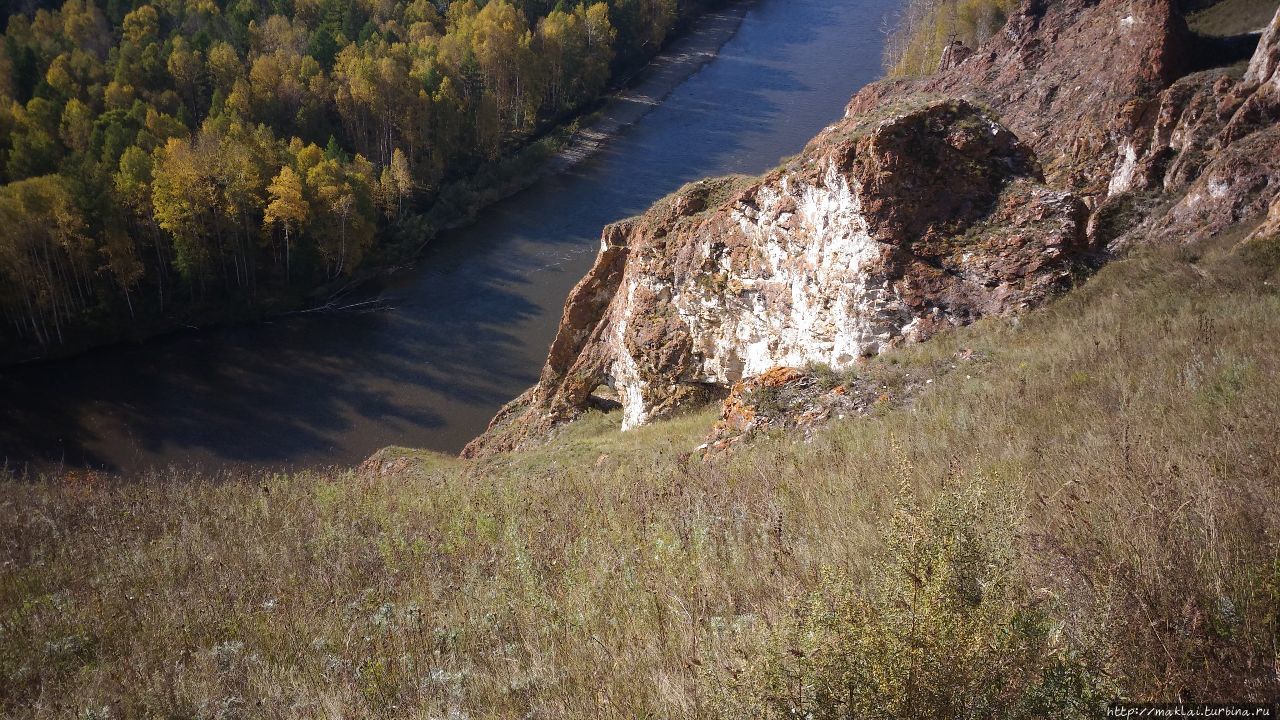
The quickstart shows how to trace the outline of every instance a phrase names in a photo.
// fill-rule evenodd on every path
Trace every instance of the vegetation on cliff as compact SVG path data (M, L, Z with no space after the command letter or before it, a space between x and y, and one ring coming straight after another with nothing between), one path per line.
M886 41L884 63L889 75L903 77L927 75L937 70L945 48L953 42L959 42L970 48L978 46L1003 26L1009 14L1017 8L1019 0L911 0L906 3L901 16Z
M196 315L227 315L288 300L351 275L369 257L398 242L417 248L434 225L460 218L471 199L458 180L475 176L598 97L612 77L634 68L658 49L674 26L700 6L696 0L612 0L597 2L353 2L322 0L155 2L104 0L30 1L10 3L0 53L0 351L72 347L137 328L163 326Z
M1239 232L1200 247L1147 250L1108 266L1068 297L1018 320L991 318L869 362L932 381L906 404L886 403L867 418L834 422L801 444L784 432L703 462L690 455L714 421L705 411L618 434L618 414L590 414L538 449L473 462L407 450L384 452L359 471L248 478L146 477L127 482L80 474L3 486L0 665L2 713L17 718L174 716L225 717L782 717L792 706L821 718L892 706L914 717L1081 716L1112 695L1148 700L1273 698L1280 578L1277 562L1280 400L1280 237L1235 248Z

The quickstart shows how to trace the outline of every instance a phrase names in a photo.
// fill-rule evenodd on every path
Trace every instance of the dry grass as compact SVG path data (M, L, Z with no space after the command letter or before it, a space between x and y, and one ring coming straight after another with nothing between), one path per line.
M1221 0L1206 9L1190 15L1187 20L1189 28L1204 35L1229 36L1263 30L1274 16L1280 1L1274 0Z
M688 456L713 421L707 411L619 435L616 416L591 415L543 449L474 463L403 450L408 468L383 478L341 472L214 481L183 477L148 477L126 482L81 476L0 485L0 713L15 718L89 717L612 718L713 716L735 697L731 676L772 653L796 622L798 603L834 573L854 599L883 584L891 515L905 494L926 503L948 481L978 477L1012 501L1010 596L1041 598L1048 621L1122 694L1147 700L1274 698L1280 690L1276 674L1280 445L1280 301L1273 267L1280 255L1208 249L1198 258L1182 250L1153 252L1111 264L1070 296L1017 322L993 319L876 361L937 379L911 406L832 426L802 445L780 434L706 464ZM947 371L963 347L982 360ZM848 622L819 625L837 634Z

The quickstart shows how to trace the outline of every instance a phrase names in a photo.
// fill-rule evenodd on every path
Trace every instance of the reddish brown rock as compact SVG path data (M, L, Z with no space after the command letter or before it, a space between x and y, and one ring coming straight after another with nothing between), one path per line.
M959 41L953 41L944 48L941 54L938 70L939 72L950 70L954 68L974 54L974 50L968 47Z
M1266 240L1280 240L1280 194L1276 195L1270 206L1266 217L1245 241L1252 242Z
M1273 91L1280 92L1280 9L1277 15L1264 31L1256 51L1249 64L1244 81L1262 86L1269 85Z
M888 99L908 92L967 98L991 107L1007 127L1040 156L1050 185L1070 190L1087 199L1105 197L1109 176L1120 152L1112 130L1126 107L1154 96L1189 69L1191 36L1173 2L1161 0L1025 0L1001 32L982 46L974 55L946 70L921 80L880 82L862 90L849 105L846 115L861 115Z
M491 421L483 437L489 437L488 450L510 450L517 444L518 436L505 444L499 439L508 436L505 431L513 418L521 417L519 436L544 431L575 414L585 403L598 382L602 364L606 359L593 350L600 348L600 317L611 301L619 285L627 254L627 237L634 228L632 222L625 221L607 226L603 231L600 250L593 266L571 292L566 302L561 321L537 385L503 407ZM464 447L463 457L473 457L481 447L477 440Z
M709 438L699 449L708 454L724 451L762 431L781 429L800 429L806 431L824 424L827 420L864 414L887 399L875 385L852 378L834 385L800 369L787 367L776 367L756 376L735 383L722 405L721 418L715 425Z
M1125 193L1158 193L1169 200L1164 206L1159 206L1109 243L1113 253L1134 245L1156 242L1192 242L1219 233L1238 222L1248 222L1265 216L1280 194L1280 80L1276 58L1280 56L1280 11L1262 37L1242 78L1236 80L1227 69L1192 74L1179 80L1132 114L1116 134L1125 151L1112 175L1109 187L1113 203L1126 203Z

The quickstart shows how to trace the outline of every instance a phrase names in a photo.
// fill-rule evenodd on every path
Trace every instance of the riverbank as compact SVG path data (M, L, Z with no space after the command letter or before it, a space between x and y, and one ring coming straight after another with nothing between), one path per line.
M738 0L704 12L698 22L625 84L623 89L611 95L603 107L590 116L590 121L573 135L547 168L547 174L561 172L599 151L607 141L648 113L690 77L716 56L727 42L735 35L756 0Z
M415 256L441 231L460 229L474 222L481 211L581 162L603 149L608 142L654 109L672 92L716 57L721 49L737 32L747 14L758 0L727 0L701 14L645 66L619 83L620 87L607 95L592 107L534 139L512 156L482 170L478 177L459 182L441 193L442 201L426 214L428 235L412 250ZM465 208L459 216L456 212L458 207Z
M832 5L821 0L758 0L724 48L672 92L650 91L647 98L665 98L593 155L480 213L473 225L440 233L419 262L378 278L346 302L382 296L380 311L298 314L104 347L67 360L9 368L0 375L0 459L32 472L86 466L135 476L150 468L199 466L207 471L302 468L356 464L381 447L396 444L455 452L482 430L500 406L534 383L554 335L567 293L594 261L602 226L642 212L657 200L697 177L760 173L803 148L816 132L840 116L852 93L881 74L880 18L897 10L897 0ZM632 88L653 78L635 77Z

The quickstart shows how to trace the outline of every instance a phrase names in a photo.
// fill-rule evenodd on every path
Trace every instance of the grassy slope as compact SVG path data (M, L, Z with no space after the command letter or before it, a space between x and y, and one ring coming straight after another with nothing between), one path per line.
M704 463L687 456L713 421L708 411L619 435L616 416L590 415L543 449L476 463L403 450L407 468L378 479L347 472L211 482L175 476L118 485L86 477L2 485L0 495L0 714L20 717L134 717L705 717L733 667L791 615L792 601L817 584L826 567L846 572L856 587L875 582L889 515L902 491L928 497L944 482L979 477L1015 497L1018 580L1047 598L1061 630L1095 655L1122 692L1144 699L1275 697L1280 451L1280 303L1275 252L1265 262L1210 248L1199 258L1186 251L1155 251L1111 264L1071 295L1018 321L988 320L876 361L936 380L911 405L831 426L804 444L791 437L764 438L726 458Z
M1212 6L1188 17L1188 26L1201 34L1227 36L1263 30L1274 16L1280 0L1222 0Z

